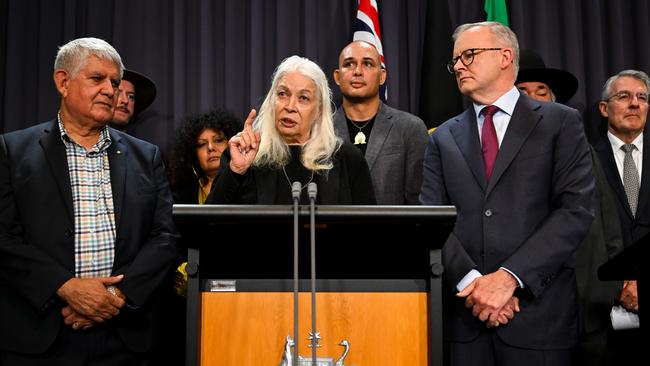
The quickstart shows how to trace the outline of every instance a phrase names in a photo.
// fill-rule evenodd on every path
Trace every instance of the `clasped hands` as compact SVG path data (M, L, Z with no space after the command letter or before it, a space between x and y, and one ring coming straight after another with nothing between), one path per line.
M120 310L125 304L126 297L120 290L113 286L117 284L123 279L123 274L118 276L95 278L73 278L65 282L57 291L57 295L69 304L60 311L64 319L64 323L76 330L87 330L96 324L104 322L119 314Z
M504 325L514 318L514 314L520 311L519 304L519 299L513 295L515 290L518 286L516 279L509 273L502 268L492 273L477 278L455 296L465 298L465 306L472 309L472 314L483 322L485 322L487 327L496 327L500 325Z
M624 281L624 285L619 298L621 305L631 312L638 313L639 309L637 282L636 280L632 280L628 281Z

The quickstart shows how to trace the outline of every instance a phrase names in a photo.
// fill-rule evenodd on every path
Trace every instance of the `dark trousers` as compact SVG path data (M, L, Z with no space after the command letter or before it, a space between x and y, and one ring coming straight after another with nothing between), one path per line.
M112 327L100 325L85 331L75 331L66 326L62 329L56 341L44 354L27 354L7 352L0 352L0 364L4 366L120 366L148 366L148 354L138 353L133 352L127 348Z
M565 350L545 350L527 349L515 347L505 344L496 333L494 329L484 329L477 338L470 342L446 342L446 364L450 366L519 366L523 365L528 366L571 366L571 351L567 349Z

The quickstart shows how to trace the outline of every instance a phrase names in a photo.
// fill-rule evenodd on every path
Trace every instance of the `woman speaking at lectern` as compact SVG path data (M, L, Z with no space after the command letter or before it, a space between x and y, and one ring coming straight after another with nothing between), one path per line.
M221 204L292 204L292 183L300 182L303 188L300 197L301 203L309 203L306 186L312 182L317 184L318 191L316 203L328 205L375 205L376 201L368 166L359 150L337 137L333 128L331 95L326 76L318 65L304 57L292 56L283 61L275 70L271 87L260 109L259 117L253 109L246 120L243 131L229 140L229 154L223 154L220 170L206 203Z

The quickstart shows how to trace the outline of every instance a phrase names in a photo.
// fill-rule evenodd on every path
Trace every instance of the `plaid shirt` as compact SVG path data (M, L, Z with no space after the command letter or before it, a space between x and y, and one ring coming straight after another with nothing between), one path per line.
M66 152L71 184L75 225L75 267L76 277L83 278L106 277L111 275L114 257L114 248L116 232L109 161L107 150L111 143L110 136L106 127L101 130L99 139L95 145L89 150L73 141L67 134L59 113L58 120L62 140L66 148Z

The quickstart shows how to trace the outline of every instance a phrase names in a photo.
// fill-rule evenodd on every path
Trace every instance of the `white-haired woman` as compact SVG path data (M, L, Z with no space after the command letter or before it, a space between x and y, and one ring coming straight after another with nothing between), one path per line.
M376 201L368 166L360 151L353 146L343 142L335 134L332 118L331 101L331 92L325 75L318 65L304 57L292 56L283 61L275 70L271 87L261 107L259 115L255 120L256 111L252 110L244 125L244 130L229 141L229 153L222 156L221 171L213 187L213 192L205 203L252 204L292 204L291 186L297 180L305 189L309 182L315 182L318 188L317 203L324 204L373 205ZM306 189L301 192L301 202L308 203Z

